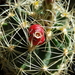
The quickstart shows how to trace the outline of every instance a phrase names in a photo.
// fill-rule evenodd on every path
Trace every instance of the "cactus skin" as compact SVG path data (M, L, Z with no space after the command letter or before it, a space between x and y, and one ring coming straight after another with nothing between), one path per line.
M32 0L21 0L7 0L5 4L3 6L6 7L5 11L2 10L0 14L0 62L0 68L6 73L7 73L6 75L44 75L69 75L71 70L70 67L72 67L72 72L74 69L74 67L70 66L74 64L75 50L75 28L74 23L75 25L74 18L75 20L74 16L75 12L74 13L74 8L71 10L68 9L70 1L62 0L40 0L36 1ZM0 6L1 10L2 9L2 4Z

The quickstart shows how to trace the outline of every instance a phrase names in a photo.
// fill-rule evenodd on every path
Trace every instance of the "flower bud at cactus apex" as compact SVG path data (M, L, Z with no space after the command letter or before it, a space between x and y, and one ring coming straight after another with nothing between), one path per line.
M32 24L28 30L29 30L29 36L30 34L29 40L32 45L40 45L44 43L45 41L45 36L44 29L41 25L35 24L33 26Z

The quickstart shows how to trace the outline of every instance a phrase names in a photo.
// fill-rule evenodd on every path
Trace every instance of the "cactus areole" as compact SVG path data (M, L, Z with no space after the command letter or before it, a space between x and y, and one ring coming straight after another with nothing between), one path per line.
M30 34L29 39L30 43L34 45L40 45L44 43L45 41L45 36L44 29L41 25L37 24L34 24L30 26L28 30L29 30L29 36Z

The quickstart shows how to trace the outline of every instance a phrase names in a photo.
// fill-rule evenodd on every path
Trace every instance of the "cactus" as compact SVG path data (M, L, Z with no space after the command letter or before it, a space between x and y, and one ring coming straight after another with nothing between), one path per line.
M75 20L74 13L75 15L74 8L73 8L70 10L69 11L70 0L66 1L68 0L40 0L5 0L5 2L2 0L0 2L0 11L1 9L0 16L0 65L1 71L2 69L5 73L5 75L69 75L71 70L72 71L73 71L72 64L74 65L74 60L75 40L75 36L74 31L75 33L75 28L74 23L75 25L74 18Z

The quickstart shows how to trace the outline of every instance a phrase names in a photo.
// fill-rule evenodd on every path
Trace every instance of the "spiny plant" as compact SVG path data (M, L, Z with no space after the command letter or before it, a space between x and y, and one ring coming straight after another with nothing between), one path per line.
M70 0L66 1L68 0L40 0L5 0L5 2L2 1L4 0L1 0L0 4L0 8L1 12L0 13L0 60L1 68L6 74L7 75L69 75L71 70L73 73L73 70L71 65L73 64L74 65L75 44L75 21L74 23L75 17L74 18L75 13L75 9L73 8L70 10L69 11Z

